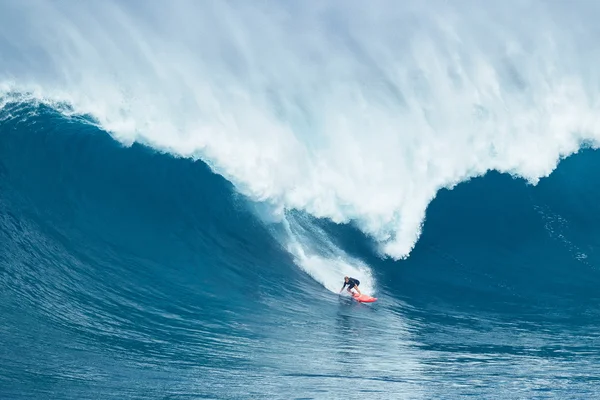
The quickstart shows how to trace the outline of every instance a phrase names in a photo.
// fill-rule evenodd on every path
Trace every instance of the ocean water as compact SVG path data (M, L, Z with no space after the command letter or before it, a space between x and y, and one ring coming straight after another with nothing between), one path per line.
M600 399L600 153L598 26L599 6L586 2L512 1L496 4L467 1L448 2L331 1L296 4L288 2L142 2L8 1L0 3L0 399L455 399ZM359 304L341 291L344 274L359 278L362 291L379 298L374 304Z

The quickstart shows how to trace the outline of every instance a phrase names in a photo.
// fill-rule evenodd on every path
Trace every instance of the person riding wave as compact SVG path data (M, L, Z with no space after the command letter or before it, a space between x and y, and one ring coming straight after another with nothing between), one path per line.
M344 278L344 284L340 292L341 293L346 285L348 285L347 291L352 295L354 295L351 289L355 288L359 295L363 294L362 293L358 287L360 285L360 281L354 278L353 278L346 276Z

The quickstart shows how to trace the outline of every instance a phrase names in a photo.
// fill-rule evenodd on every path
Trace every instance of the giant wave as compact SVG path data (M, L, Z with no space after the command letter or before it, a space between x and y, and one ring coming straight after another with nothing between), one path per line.
M469 1L396 4L392 2L322 2L301 8L290 3L176 2L168 7L146 2L49 2L37 1L0 4L0 398L352 398L527 397L592 398L598 393L597 365L600 222L597 100L596 5L511 1L498 6ZM379 302L365 307L337 294L345 274L360 278L364 290L379 297Z
M203 163L164 155L137 144L125 149L80 116L65 117L64 105L55 110L33 102L8 102L0 115L0 310L3 316L0 358L0 392L4 398L16 399L33 397L74 398L207 397L336 398L348 381L373 398L417 398L478 396L531 396L540 390L550 390L562 397L593 397L595 374L600 275L597 256L600 189L593 183L600 160L595 152L585 152L566 160L555 174L534 187L506 175L490 174L439 194L430 207L423 234L411 257L399 263L381 259L372 242L357 229L289 211L283 221L267 221L264 214ZM366 290L376 289L380 301L371 307L356 307L330 291L338 290L345 267L366 275Z
M588 66L597 63L595 40L587 34L595 31L595 20L584 6L566 9L560 4L541 2L510 2L492 6L466 1L449 4L445 2L398 4L379 0L367 9L359 2L327 2L299 8L285 3L244 5L222 2L214 5L181 0L168 9L147 2L53 3L38 1L35 6L17 3L5 5L0 18L3 61L0 84L7 91L28 92L36 99L70 104L77 113L92 115L102 127L123 143L140 142L181 156L199 158L236 185L238 190L257 201L269 203L276 210L297 209L338 222L353 222L380 243L382 254L398 259L407 256L418 239L427 206L439 190L493 170L515 174L533 183L552 172L560 158L577 151L582 143L596 145L598 137L597 72ZM520 24L520 15L535 15L534 23ZM573 22L588 29L571 29Z

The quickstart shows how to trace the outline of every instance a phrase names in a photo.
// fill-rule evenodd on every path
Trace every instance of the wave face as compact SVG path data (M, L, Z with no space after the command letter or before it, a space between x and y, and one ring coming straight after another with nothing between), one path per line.
M107 2L8 2L0 6L0 395L1 399L268 398L536 398L595 398L600 390L597 376L600 305L598 153L598 71L596 5L513 1L494 6L472 1L407 3L401 8L394 2L320 2L301 8L291 4L177 1L165 9L147 1ZM379 297L377 304L360 305L338 294L344 274L360 278L362 291Z

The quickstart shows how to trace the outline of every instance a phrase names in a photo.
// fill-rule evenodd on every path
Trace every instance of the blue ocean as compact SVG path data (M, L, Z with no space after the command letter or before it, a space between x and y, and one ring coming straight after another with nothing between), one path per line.
M600 399L600 137L599 6L586 2L511 1L497 4L476 2L238 2L50 1L0 2L0 399L565 399ZM377 298L375 303L359 303L342 289L345 275L359 279L361 292Z

